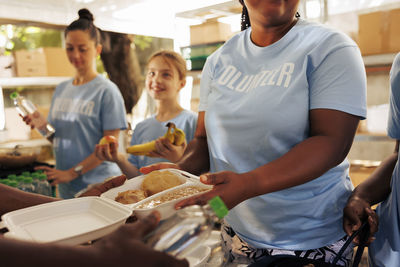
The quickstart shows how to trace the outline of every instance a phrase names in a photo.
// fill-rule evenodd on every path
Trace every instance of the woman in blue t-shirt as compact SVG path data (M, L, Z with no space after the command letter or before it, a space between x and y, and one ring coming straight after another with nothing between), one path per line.
M101 53L100 36L99 30L94 26L92 14L86 9L80 9L79 18L70 24L65 31L65 42L67 57L77 72L73 78L58 85L54 93L48 117L48 121L56 130L54 135L51 139L56 159L56 167L52 168L43 166L37 168L45 171L52 185L58 185L59 193L62 198L72 198L76 193L85 188L90 184L101 182L107 177L121 174L116 164L99 160L93 152L93 148L103 136L112 135L118 138L120 130L127 128L126 115L123 98L117 86L109 80L98 74L95 68L95 58ZM31 116L24 117L25 122L33 127ZM36 117L40 114L32 114Z
M95 151L99 159L116 162L124 174L129 178L140 175L139 169L150 164L166 161L175 162L181 158L188 142L193 139L197 121L197 114L191 111L183 109L178 101L179 92L186 85L186 63L180 54L173 51L165 50L161 50L150 57L147 64L147 71L145 85L150 96L155 100L157 110L155 114L141 122L137 124L134 130L130 145L140 144L155 140L157 150L148 154L148 156L125 155L117 152L118 143L114 143L101 145L97 145ZM176 126L184 131L186 136L186 140L182 145L178 146L171 144L167 139L163 137L167 129L167 122L173 122Z
M239 264L246 264L278 254L290 255L332 262L348 237L342 228L342 210L352 190L352 184L348 175L349 162L345 159L352 144L359 120L366 117L366 82L364 66L359 49L351 38L326 26L305 21L296 15L300 0L243 0L242 31L234 36L208 58L202 72L198 124L194 140L190 142L181 160L174 164L160 164L141 169L145 173L161 167L176 167L195 174L210 173L201 175L201 181L215 186L210 192L182 201L176 207L194 204L203 204L217 194L221 197L230 210L224 221L222 229L223 244L229 260ZM350 266L353 248L349 247L336 264Z

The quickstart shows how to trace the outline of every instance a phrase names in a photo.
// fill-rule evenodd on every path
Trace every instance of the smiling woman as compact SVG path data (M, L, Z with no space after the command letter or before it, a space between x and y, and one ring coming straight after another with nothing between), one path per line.
M101 182L107 177L121 174L117 164L99 161L93 153L94 147L103 136L113 135L118 138L120 129L126 129L126 122L124 104L121 94L116 85L97 73L94 62L101 50L99 30L94 26L92 14L86 9L80 9L79 18L70 24L65 31L65 41L67 56L76 71L73 78L58 85L54 93L49 113L48 120L54 127L56 131L52 141L56 160L56 168L45 167L36 167L46 172L53 185L59 184L58 188L61 198L73 198L76 193L85 188L90 184ZM32 119L28 114L24 119L26 123L33 126Z

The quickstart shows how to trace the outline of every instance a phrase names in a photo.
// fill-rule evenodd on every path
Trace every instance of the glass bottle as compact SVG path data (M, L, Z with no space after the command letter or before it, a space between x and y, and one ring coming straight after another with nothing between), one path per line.
M178 258L183 258L200 245L203 241L207 239L211 232L220 221L228 212L227 208L220 197L217 196L210 200L207 205L202 206L196 205L188 206L179 210L171 217L161 222L158 228L157 228L146 237L146 243L148 244L156 250L168 253Z
M24 117L28 115L28 114L32 115L37 109L33 103L24 97L19 95L17 92L13 92L12 94L11 92L10 98L12 99L15 106L20 115ZM55 130L53 126L47 122L43 115L39 113L39 116L37 117L32 116L32 123L35 128L40 134L46 138L49 138L53 136L55 132Z

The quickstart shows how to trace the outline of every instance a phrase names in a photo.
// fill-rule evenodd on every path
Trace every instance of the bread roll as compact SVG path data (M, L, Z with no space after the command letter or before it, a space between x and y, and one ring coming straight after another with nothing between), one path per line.
M142 183L142 190L145 191L148 196L158 193L165 190L179 185L183 183L180 179L178 175L169 171L161 171L157 170L159 171L154 171L148 174L144 179Z

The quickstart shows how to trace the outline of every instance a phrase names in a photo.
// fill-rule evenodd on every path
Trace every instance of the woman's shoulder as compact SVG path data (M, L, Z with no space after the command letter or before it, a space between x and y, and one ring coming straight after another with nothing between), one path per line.
M312 22L304 20L299 20L298 25L295 27L298 29L298 33L302 35L303 40L308 40L311 42L315 42L322 46L326 45L326 43L330 43L340 45L353 46L357 46L354 40L351 39L350 36L339 30L328 25L323 24L315 22Z
M92 81L94 82L90 85L95 87L99 90L101 90L107 93L109 93L116 94L114 93L120 94L120 91L117 85L112 81L108 78L104 77L104 76L100 74Z

